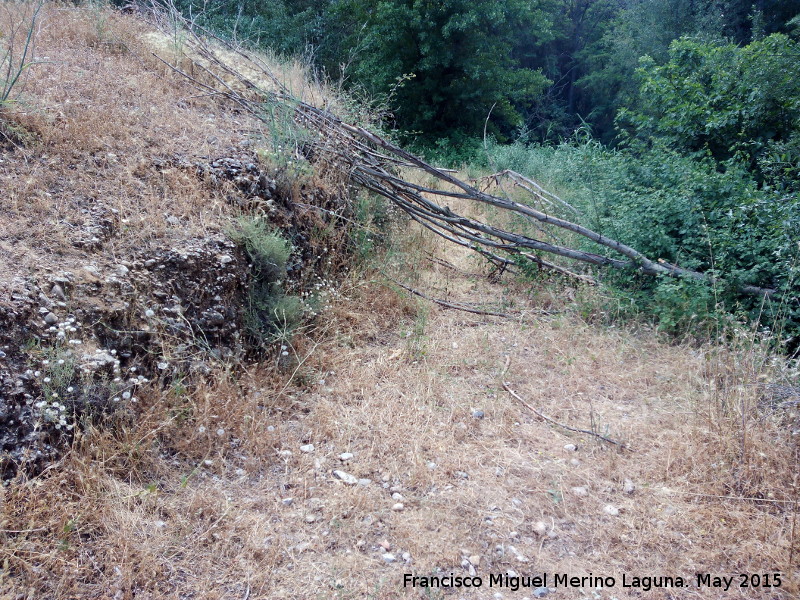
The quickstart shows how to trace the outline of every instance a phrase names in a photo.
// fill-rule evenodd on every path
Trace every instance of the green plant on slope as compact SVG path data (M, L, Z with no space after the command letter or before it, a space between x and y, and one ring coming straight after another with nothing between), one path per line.
M44 1L32 3L3 3L9 27L4 31L0 30L0 108L11 101L12 92L19 88L29 67L35 64L34 55L35 36L37 29L37 23Z
M306 310L306 305L299 297L284 294L284 284L287 272L287 264L292 252L292 246L278 234L270 229L264 221L241 217L229 233L229 237L244 248L250 263L251 278L245 315L245 325L247 333L256 346L263 346L276 341L287 340L301 322Z

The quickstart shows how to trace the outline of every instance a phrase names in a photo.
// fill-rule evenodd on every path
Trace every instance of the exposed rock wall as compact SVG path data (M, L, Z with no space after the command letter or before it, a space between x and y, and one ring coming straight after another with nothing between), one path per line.
M133 400L138 386L154 378L203 369L208 358L225 359L241 354L241 323L247 284L247 264L238 247L222 235L182 240L169 248L142 248L136 255L116 261L94 261L73 270L15 280L0 301L0 459L0 475L11 476L20 465L34 465L55 455L58 440L71 431L73 419L89 413L106 412Z

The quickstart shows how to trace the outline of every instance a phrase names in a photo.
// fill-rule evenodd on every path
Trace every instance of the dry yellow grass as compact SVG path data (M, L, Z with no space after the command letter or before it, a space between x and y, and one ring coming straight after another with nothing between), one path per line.
M662 344L652 334L593 328L567 313L514 320L480 317L401 300L378 283L358 283L326 316L326 333L320 341L298 341L302 386L264 364L240 375L216 373L215 382L194 391L152 389L135 420L89 431L63 460L36 479L15 481L4 490L4 585L26 597L221 598L297 598L426 597L402 586L402 573L465 572L464 557L481 556L477 574L561 572L617 576L681 575L692 581L696 574L783 573L782 590L696 590L651 592L653 598L790 598L797 592L796 571L790 564L795 476L787 433L769 421L750 422L742 460L734 415L722 416L713 398L723 392L742 402L753 387L732 387L733 371L722 390L712 380L729 364L742 384L750 376L743 356L720 348ZM435 266L422 270L417 284L445 298L499 300L523 313L538 308L518 285L494 285ZM635 452L625 452L544 424L502 389L501 375L508 358L511 366L504 378L525 400L564 424L598 430L629 445ZM373 481L367 486L348 486L331 475L336 468ZM599 592L603 598L635 598L637 592L618 588ZM593 597L589 590L559 590L554 597ZM458 597L491 598L496 590L482 589ZM404 510L393 511L392 489L403 495ZM530 597L530 591L502 592L505 598ZM384 563L385 545L399 561ZM627 478L637 487L631 495L622 490ZM616 517L603 512L608 503L620 509ZM344 465L337 457L345 451L355 456ZM452 249L437 249L458 262ZM473 418L472 410L484 410L484 419Z
M640 598L639 590L621 588L621 577L679 575L693 582L696 574L783 573L781 589L657 590L643 594L652 598L793 598L799 594L796 444L778 418L757 409L759 377L777 368L751 347L668 344L646 329L601 328L581 320L562 288L486 280L471 255L412 229L403 233L383 269L439 299L478 302L518 315L507 320L450 311L394 291L372 271L341 283L341 295L317 321L316 330L293 339L288 360L214 371L203 384L187 389L180 380L162 381L141 395L137 413L88 426L61 460L33 479L21 476L0 489L0 598L18 599L439 598L531 598L532 590L487 589L488 575L512 571L525 575L560 574L617 576L614 590L557 589L552 598ZM17 116L42 138L40 150L0 172L7 194L2 199L0 242L11 272L64 251L58 217L79 194L109 202L132 225L117 244L141 244L145 237L174 235L163 223L163 213L178 214L189 229L218 228L225 200L179 171L148 167L151 156L185 152L207 153L242 140L249 125L240 116L192 93L183 83L111 46L98 43L93 13L51 5L41 47L55 60L35 70L27 87L29 115ZM481 590L446 591L403 588L403 573L467 575L470 556L486 582ZM631 453L546 424L506 392L503 380L532 406L566 425L593 429L630 445ZM110 31L132 49L144 28L131 18L107 14ZM331 473L338 468L372 483L350 487ZM430 261L424 250L453 264L456 270ZM84 257L76 249L57 264Z

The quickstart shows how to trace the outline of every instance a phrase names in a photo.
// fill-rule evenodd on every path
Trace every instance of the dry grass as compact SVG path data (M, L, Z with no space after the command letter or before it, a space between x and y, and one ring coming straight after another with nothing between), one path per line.
M98 218L106 219L113 232L104 253L121 257L154 241L191 237L220 229L225 220L239 210L229 202L226 187L212 187L189 168L180 167L180 159L207 161L252 152L252 135L259 134L264 145L282 143L253 120L210 97L198 96L197 91L151 54L160 48L152 43L153 29L135 18L105 9L47 4L40 18L36 48L37 64L32 67L15 103L3 109L2 120L21 135L2 139L9 153L0 173L4 193L0 201L0 253L6 265L1 269L8 278L45 267L70 268L73 262L85 260L85 249L71 247L76 231L91 227ZM290 83L301 78L301 64L274 62L271 67ZM318 187L332 184L312 175L306 183ZM306 83L301 93L311 94L316 86ZM0 15L8 20L16 14L11 10Z
M141 412L130 422L120 422L87 432L62 462L34 480L14 482L4 490L5 589L23 592L22 597L229 598L295 598L426 597L402 586L402 573L430 574L436 567L464 575L463 558L479 554L478 574L563 572L637 576L783 572L782 590L691 590L678 598L788 598L797 593L797 572L789 563L793 536L795 468L789 432L747 407L744 442L738 408L756 401L756 387L743 385L765 369L752 351L661 344L653 334L595 328L566 313L511 321L443 310L400 297L382 284L353 282L342 300L328 310L323 338L295 340L296 360L281 371L265 364L238 375L220 372L204 387L188 392L176 382L143 398ZM418 271L417 285L451 299L482 297L526 313L539 307L519 284L493 285L434 264ZM623 452L546 425L503 391L500 378L508 356L511 366L504 378L527 401L562 423L600 431L629 444L635 452ZM331 475L337 467L374 483L349 487ZM429 240L424 243L459 264L468 259ZM600 593L602 598L638 598L635 592L618 588ZM393 511L392 489L403 495L404 511ZM386 565L381 544L388 545L399 561ZM407 253L419 257L420 239L410 237ZM462 597L489 598L495 591L483 590ZM355 457L343 466L337 455L351 451ZM637 486L631 495L622 490L626 478ZM603 512L608 503L621 510L617 517ZM528 592L503 592L505 598L531 596ZM574 589L566 597L594 597ZM315 451L304 454L299 447L311 443ZM479 408L485 419L471 416Z
M492 597L497 590L449 592L403 589L402 574L467 573L462 560L479 555L478 575L562 573L627 576L762 573L783 572L782 589L650 591L652 598L792 598L799 594L796 444L778 414L760 409L757 382L774 378L775 365L742 333L740 346L664 344L653 331L591 326L577 315L564 289L512 282L489 283L472 256L410 228L397 238L382 268L434 296L449 300L481 302L520 315L512 320L448 311L393 291L377 274L359 274L340 284L340 296L306 334L294 338L286 356L245 368L220 368L191 390L179 379L159 381L141 395L137 413L86 426L64 458L33 479L19 478L0 489L0 598L194 599ZM228 209L223 197L176 169L154 166L151 159L178 153L214 154L241 141L250 124L207 98L190 98L193 91L135 51L145 29L133 19L107 13L102 36L90 10L49 6L39 49L53 60L35 69L14 118L39 136L36 149L19 148L26 158L0 170L7 193L0 200L0 245L8 271L86 258L63 241L70 226L60 216L80 214L79 197L117 209L122 227L111 251L175 232L163 224L164 213L178 216L189 232L217 228ZM595 430L631 445L627 453L544 423L503 390L503 379L533 406L562 423ZM557 590L554 598L638 598L638 591L618 587L612 590ZM331 474L336 468L373 482L350 487ZM531 590L501 591L504 598L531 597ZM455 269L427 260L428 252L448 261ZM393 493L402 494L404 510L395 512ZM389 565L381 558L388 548L398 559ZM630 495L622 489L629 478L637 488ZM615 517L603 511L610 503L620 510ZM343 451L355 456L345 464L338 459Z

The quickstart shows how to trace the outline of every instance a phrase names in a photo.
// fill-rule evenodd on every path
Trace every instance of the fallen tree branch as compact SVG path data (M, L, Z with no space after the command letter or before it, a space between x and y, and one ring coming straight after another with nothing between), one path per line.
M513 318L513 315L469 307L469 306L458 303L453 303L431 297L392 278L383 272L382 275L395 284L409 292L424 299L446 308L463 311L474 314L507 318Z
M170 26L166 33L172 33L176 23L181 24L187 33L188 58L203 76L203 80L161 59L205 94L215 92L238 106L255 118L269 125L279 116L309 131L307 144L316 160L342 173L351 181L386 198L416 221L448 240L480 253L500 268L513 265L515 261L500 255L517 256L591 284L597 283L593 278L543 260L530 251L544 252L581 263L636 271L653 276L686 277L710 283L717 281L712 274L696 271L651 258L621 242L598 233L582 225L509 198L492 195L456 177L453 170L438 168L363 127L347 123L331 112L298 99L272 72L267 64L256 55L216 35L181 16L169 0L163 5L156 0L154 11L157 23ZM604 250L601 254L571 247L562 242L553 243L458 214L442 203L448 198L481 203L522 216L534 223L547 238L558 241L555 231L569 232L589 240ZM530 195L534 204L561 207L577 214L576 209L529 178L507 169L493 175L496 181L505 176ZM401 165L416 168L434 177L440 184L437 188L412 182L398 175L397 168ZM745 294L771 296L777 290L744 284L738 289ZM264 80L264 88L243 74L245 70ZM235 67L223 55L237 57ZM621 257L607 256L609 251Z
M510 395L535 414L544 420L550 423L566 430L591 436L606 442L617 446L628 451L633 452L633 450L625 444L602 435L590 430L576 428L562 423L546 415L527 402L511 388L508 382L502 381L502 386ZM501 376L501 380L503 379L510 365L510 357L507 356L505 368Z

